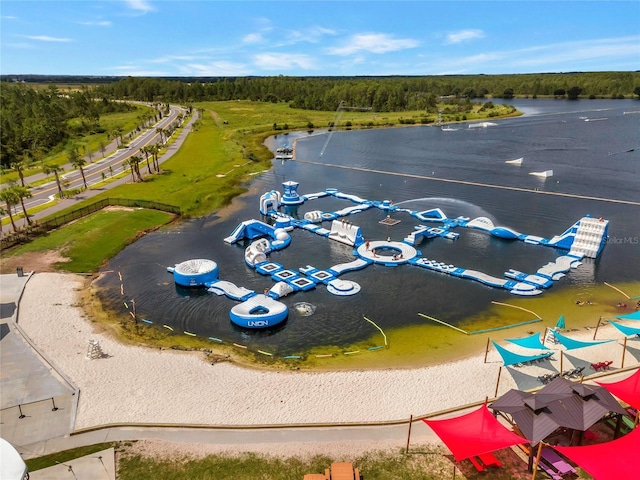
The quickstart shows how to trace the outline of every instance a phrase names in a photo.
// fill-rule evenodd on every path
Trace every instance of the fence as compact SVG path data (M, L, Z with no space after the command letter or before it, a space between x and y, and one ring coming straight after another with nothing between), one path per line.
M108 206L118 206L151 209L168 212L177 215L181 215L180 207L176 206L152 201L121 198L107 198L92 203L42 222L35 222L31 225L26 226L18 231L3 236L0 240L0 249L3 250L22 243L26 243L52 230L78 219L94 213Z

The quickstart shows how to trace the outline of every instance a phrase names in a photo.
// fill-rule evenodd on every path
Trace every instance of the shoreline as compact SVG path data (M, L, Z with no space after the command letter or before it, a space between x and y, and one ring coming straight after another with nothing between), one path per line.
M396 420L405 421L412 415L424 415L493 398L500 372L498 396L513 388L524 390L542 386L536 376L559 369L558 360L520 368L504 367L496 349L490 349L485 364L481 353L459 360L430 366L396 369L295 372L255 369L224 362L210 365L197 354L126 345L114 339L112 335L98 332L78 303L84 279L77 274L34 274L27 284L21 300L19 324L32 340L82 391L74 429L117 423L145 423L222 425L279 425L325 423L365 423ZM609 324L600 327L598 339L611 338L615 341L573 351L564 357L564 370L581 363L612 359L614 369L620 368L622 334ZM640 358L640 340L632 339L627 346L625 368L637 364ZM93 360L85 358L89 340L97 340L107 357ZM571 337L590 340L592 332L572 332Z

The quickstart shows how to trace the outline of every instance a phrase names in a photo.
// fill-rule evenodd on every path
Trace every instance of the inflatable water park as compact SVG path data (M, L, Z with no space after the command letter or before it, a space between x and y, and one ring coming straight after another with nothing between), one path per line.
M418 211L399 207L388 200L370 200L329 188L323 191L300 195L297 181L282 182L283 191L271 190L260 197L259 211L264 220L252 219L241 222L223 241L230 245L243 241L250 242L244 252L245 264L274 283L262 292L257 292L220 279L217 263L209 259L191 259L166 269L173 274L175 283L183 287L205 288L210 292L240 302L229 311L230 320L236 325L248 329L272 328L286 320L289 308L280 299L294 292L302 292L321 287L333 295L346 296L359 294L361 287L357 282L338 278L344 273L363 269L373 264L390 267L410 266L481 283L489 287L503 289L514 295L532 296L541 294L572 269L579 268L584 258L598 258L607 240L608 220L584 216L562 233L549 239L534 235L522 233L505 226L497 226L487 217L470 218L461 216L449 219L440 208ZM427 239L440 238L455 241L461 234L455 230L465 228L478 230L499 239L558 249L563 251L560 256L531 273L510 269L501 278L479 271L425 257L416 247ZM291 269L269 259L271 252L285 249L292 242L291 232L296 228L325 239L352 247L354 260L322 269L310 264ZM402 241L365 239L361 228L352 223L350 218L368 209L381 209L387 216L379 223L395 225L401 222L390 215L407 214L415 223ZM286 206L298 206L324 197L332 197L347 201L349 206L337 211L312 210L305 213L303 218L295 218L285 213Z

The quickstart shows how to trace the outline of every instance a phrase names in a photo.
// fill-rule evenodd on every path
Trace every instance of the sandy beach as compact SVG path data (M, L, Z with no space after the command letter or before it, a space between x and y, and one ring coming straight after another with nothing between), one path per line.
M254 370L225 362L212 365L200 354L122 345L105 334L97 333L79 305L79 292L85 279L71 274L35 273L27 284L20 305L19 323L33 341L81 390L75 429L98 425L124 422L228 425L369 422L407 419L411 415L422 415L469 404L494 396L498 374L502 361L495 349L491 348L485 364L483 352L455 362L422 368L375 371L349 371L309 373ZM564 359L563 369L570 369L573 363L613 360L613 368L620 368L623 335L611 325L603 325L598 332L598 339L616 339L609 343L573 350ZM498 396L512 388L528 389L540 386L537 376L551 371L548 363L533 366L502 368ZM629 339L625 362L627 367L638 363L639 341ZM88 360L86 356L89 340L98 340L107 358ZM591 340L592 331L571 332L572 338ZM559 367L559 350L551 365L556 371ZM584 373L594 374L588 367Z

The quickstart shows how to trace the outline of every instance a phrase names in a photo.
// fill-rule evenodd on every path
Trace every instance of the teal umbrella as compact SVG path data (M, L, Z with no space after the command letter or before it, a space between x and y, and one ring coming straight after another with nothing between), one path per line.
M565 329L566 328L564 315L561 315L558 320L556 324L556 328L563 329Z

